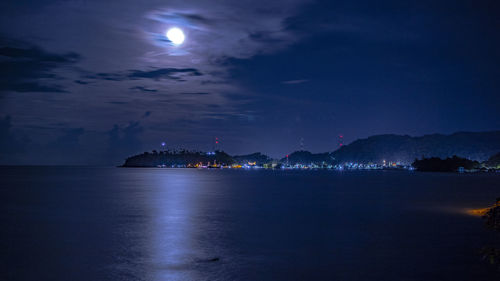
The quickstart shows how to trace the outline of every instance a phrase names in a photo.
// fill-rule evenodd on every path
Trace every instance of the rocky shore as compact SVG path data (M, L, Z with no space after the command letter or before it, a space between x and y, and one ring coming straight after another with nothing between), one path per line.
M492 229L492 230L500 232L500 198L497 198L497 200L494 206L490 208L489 209L484 215L483 217L488 228Z
M500 198L497 198L495 205L491 207L484 213L483 218L485 221L486 226L496 232L497 232L497 239L495 240L500 240ZM481 252L483 256L483 259L487 260L489 263L494 264L500 267L500 249L498 243L495 243L498 245L494 246L484 247Z

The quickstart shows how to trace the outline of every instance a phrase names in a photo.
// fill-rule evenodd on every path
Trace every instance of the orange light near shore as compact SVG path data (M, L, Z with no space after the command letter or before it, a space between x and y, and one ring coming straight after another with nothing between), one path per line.
M486 214L489 210L493 208L494 207L487 207L489 208L472 209L468 209L467 208L466 213L473 216L482 216L486 215Z

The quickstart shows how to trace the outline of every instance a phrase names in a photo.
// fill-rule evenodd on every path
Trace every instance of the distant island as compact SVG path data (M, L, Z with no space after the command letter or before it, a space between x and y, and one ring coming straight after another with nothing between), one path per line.
M293 152L279 159L274 159L260 152L244 155L236 155L232 156L223 151L211 151L207 152L186 150L171 150L147 152L127 158L122 167L177 167L194 168L198 167L215 168L223 167L242 168L248 167L271 168L324 168L347 169L416 169L422 171L448 171L484 169L500 169L500 130L490 132L465 132L448 135L435 134L416 137L397 135L379 135L357 140L332 152L316 153L302 150Z
M460 171L462 172L467 170L469 171L474 170L482 168L481 167L479 162L455 156L449 158L443 159L435 157L419 159L415 160L412 165L416 170L421 171L449 172Z
M455 156L443 159L436 157L417 159L412 163L412 167L419 171L451 172L456 172L454 171L462 172L466 171L487 170L500 170L500 153L497 153L482 163L468 159Z

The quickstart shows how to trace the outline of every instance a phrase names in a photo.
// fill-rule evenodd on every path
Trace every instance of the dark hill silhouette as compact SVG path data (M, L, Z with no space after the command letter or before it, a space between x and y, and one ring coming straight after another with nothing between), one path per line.
M208 154L203 152L195 151L182 150L180 151L159 151L147 152L127 158L123 166L126 167L154 167L162 165L169 166L173 166L193 164L200 163L205 164L209 163L214 164L215 162L219 164L228 165L233 164L234 162L233 158L223 151L217 151L213 154Z
M233 156L233 158L236 163L243 164L250 162L252 163L254 162L259 166L272 162L272 159L268 156L259 152L258 152L246 155L241 155Z
M351 162L366 163L370 162L375 163L381 163L383 160L396 162L399 161L404 164L410 164L416 159L433 157L446 158L456 156L478 161L485 161L492 155L500 150L500 131L491 131L489 132L460 132L449 135L435 134L418 137L413 137L406 135L399 135L389 134L372 136L364 139L360 139L342 147L333 153L333 155L338 163Z
M292 165L299 164L314 164L318 165L329 164L357 163L366 164L370 163L381 164L384 159L388 162L400 162L405 165L409 165L416 159L435 157L445 159L454 156L482 162L492 157L487 163L498 165L500 156L491 156L500 151L500 131L492 131L490 132L462 132L449 135L434 134L417 137L413 137L406 135L397 135L389 134L372 136L364 139L360 139L342 147L334 152L312 153L308 151L296 151L281 159L280 163ZM231 156L222 151L218 151L213 155L202 152L182 150L178 151L147 152L127 158L124 166L131 167L154 167L159 165L174 166L201 163L216 162L224 165L254 163L260 166L272 162L271 158L259 152L247 155Z
M456 156L450 158L442 159L436 157L426 158L414 161L412 165L414 167L419 171L424 171L447 172L452 172L456 171L461 167L467 170L476 169L480 166L479 162L470 160L465 158L461 158Z
M500 169L500 152L493 155L484 163L486 167L498 169Z
M318 165L327 164L331 164L335 161L331 154L327 152L323 153L312 153L308 151L300 150L302 151L296 151L288 155L288 160L286 156L280 160L281 163L286 164L292 165L299 164L314 164Z

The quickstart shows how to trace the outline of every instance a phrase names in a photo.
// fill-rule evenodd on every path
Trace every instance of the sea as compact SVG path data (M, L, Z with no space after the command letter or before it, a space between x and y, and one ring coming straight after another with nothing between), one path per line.
M500 268L485 257L482 249L498 244L500 235L486 228L481 217L469 215L466 210L490 206L500 194L500 174L479 173L475 174L431 173L407 171L258 170L86 167L0 167L0 280L230 280L376 280L387 281L500 280Z

